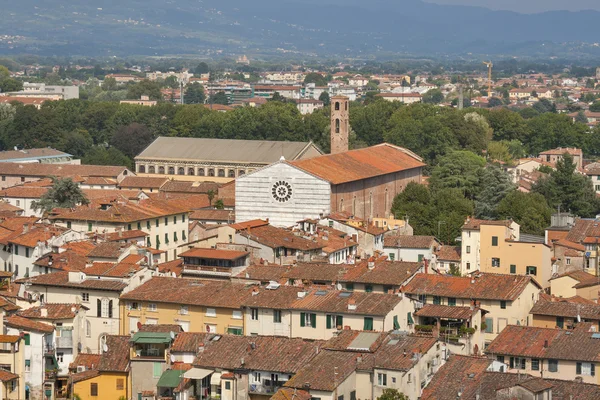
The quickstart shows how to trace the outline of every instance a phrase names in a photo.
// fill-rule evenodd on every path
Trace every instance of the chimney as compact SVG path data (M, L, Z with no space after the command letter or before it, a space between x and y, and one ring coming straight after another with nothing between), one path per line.
M252 296L255 296L259 294L259 291L257 287L253 287L252 292Z
M299 291L297 294L298 298L304 298L306 296L306 292L304 291Z
M43 318L47 318L48 316L48 312L47 308L43 307L41 308L40 309L40 317Z
M548 348L548 340L546 340L548 339L544 340L544 346L542 347L547 348Z
M357 307L355 299L349 299L348 304L348 309L349 311L353 311L357 309Z
M29 231L29 224L27 223L28 224L24 224L23 227L23 233L28 233Z
M198 346L198 353L202 353L204 350L204 344L202 343L201 342Z
M331 122L330 130L331 150L331 154L343 153L348 151L349 135L349 98L344 96L333 96L330 101L331 107Z
M369 260L367 264L368 270L373 270L375 267L375 263L373 259L372 258L370 259Z

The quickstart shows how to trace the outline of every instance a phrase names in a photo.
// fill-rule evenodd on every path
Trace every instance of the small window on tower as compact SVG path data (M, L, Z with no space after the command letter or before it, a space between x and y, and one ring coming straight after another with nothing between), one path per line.
M335 110L340 110L340 104L339 102L335 102Z
M335 121L335 133L340 133L340 121L341 120L337 119Z

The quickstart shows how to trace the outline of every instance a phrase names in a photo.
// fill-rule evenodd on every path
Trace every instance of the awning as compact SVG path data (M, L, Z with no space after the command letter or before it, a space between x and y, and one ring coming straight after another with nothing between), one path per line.
M157 384L157 387L164 387L173 388L179 386L184 371L180 370L165 370L161 376Z
M211 385L220 385L221 377L221 373L219 372L214 372L211 377Z
M196 379L198 380L203 379L207 376L214 372L211 370L199 368L192 368L184 373L184 378L192 379Z
M159 344L163 343L167 344L171 342L172 338L170 333L146 332L136 332L130 342L141 344Z

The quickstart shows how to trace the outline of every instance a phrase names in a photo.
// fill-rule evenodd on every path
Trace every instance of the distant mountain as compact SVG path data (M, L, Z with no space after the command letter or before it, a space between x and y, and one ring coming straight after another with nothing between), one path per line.
M235 54L282 54L286 52L321 55L359 57L396 54L439 55L476 53L539 56L564 56L568 54L583 54L600 57L600 46L593 44L600 39L600 12L592 11L572 12L560 11L537 14L524 14L474 7L437 5L416 0L125 0L118 2L111 0L22 0L4 3L0 25L0 54L25 53L52 55L126 56L131 55L210 55L219 52Z

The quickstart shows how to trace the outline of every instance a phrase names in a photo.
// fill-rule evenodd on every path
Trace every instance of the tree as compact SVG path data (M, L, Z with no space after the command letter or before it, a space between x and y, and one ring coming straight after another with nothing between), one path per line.
M490 161L498 161L507 163L513 161L513 158L510 152L509 147L507 143L503 141L499 142L492 141L488 144L488 148L487 153Z
M400 392L396 389L384 389L381 396L378 397L377 400L410 400L407 396Z
M103 80L101 87L103 91L114 91L118 89L118 84L115 78L111 77L108 77Z
M304 81L304 84L313 83L317 86L327 86L327 80L324 76L319 73L313 72L306 74Z
M60 178L52 177L52 187L37 201L33 201L31 207L36 211L40 210L47 214L55 208L73 208L78 205L84 205L89 204L89 201L78 185L70 178Z
M469 151L453 151L439 159L438 165L433 168L430 180L430 188L435 191L445 188L456 188L461 190L467 198L474 199L479 189L479 173L486 163L485 159Z
M589 107L589 111L596 112L600 112L600 101L596 101L591 105Z
M556 108L555 104L551 102L547 99L540 99L540 100L536 102L532 107L542 114L545 113L556 113Z
M166 78L165 79L163 83L165 87L173 89L176 89L180 87L179 82L176 76L172 75L171 75Z
M111 145L118 149L124 154L130 158L132 158L136 156L150 144L155 139L148 128L144 125L136 123L132 123L128 125L119 127L114 134L111 140Z
M278 92L274 92L272 96L269 100L270 101L276 102L280 102L284 103L287 102L287 99Z
M324 91L320 93L319 100L323 102L324 106L329 106L330 104L330 97L328 92Z
M585 111L579 111L576 116L575 121L576 122L587 124L588 122L588 120L584 112Z
M159 82L153 82L147 79L146 79L136 83L132 84L128 87L127 92L127 98L132 99L140 99L141 96L148 96L152 100L162 100L161 88Z
M117 165L124 166L128 168L132 168L133 166L132 160L117 149L113 147L106 148L101 146L94 146L82 159L82 164L99 165Z
M600 208L599 202L596 196L594 188L590 178L582 174L576 173L576 166L570 153L565 153L556 165L556 169L550 173L549 177L540 179L533 187L533 191L544 196L548 203L548 205L554 209L560 206L562 210L569 211L578 216L583 217L594 217Z
M210 96L209 101L210 104L216 104L227 105L229 104L227 96L224 91L220 91L214 94L215 95Z
M199 75L209 73L209 67L207 63L205 62L200 62L194 71L194 74Z
M428 91L423 95L422 99L423 103L430 104L438 104L444 101L444 96L440 89L433 89Z
M195 82L188 85L185 92L184 100L185 104L203 104L205 100L205 95L203 86L199 82Z
M491 97L488 101L488 107L491 108L499 107L503 105L503 104L502 100L497 97Z
M210 190L207 191L207 195L209 202L209 206L212 206L212 202L216 194L215 190L210 189Z
M225 207L224 203L222 199L218 199L215 203L214 208L219 210L223 210Z
M538 193L526 193L516 190L507 194L498 205L496 212L498 218L505 219L511 218L519 224L521 232L531 234L543 236L546 228L550 225L550 221L553 210L548 205L544 196Z
M475 205L475 217L483 219L497 219L497 214L496 209L501 201L505 198L507 194L514 190L515 186L512 182L510 175L497 166L490 165L481 171L479 184L480 189L476 196Z

